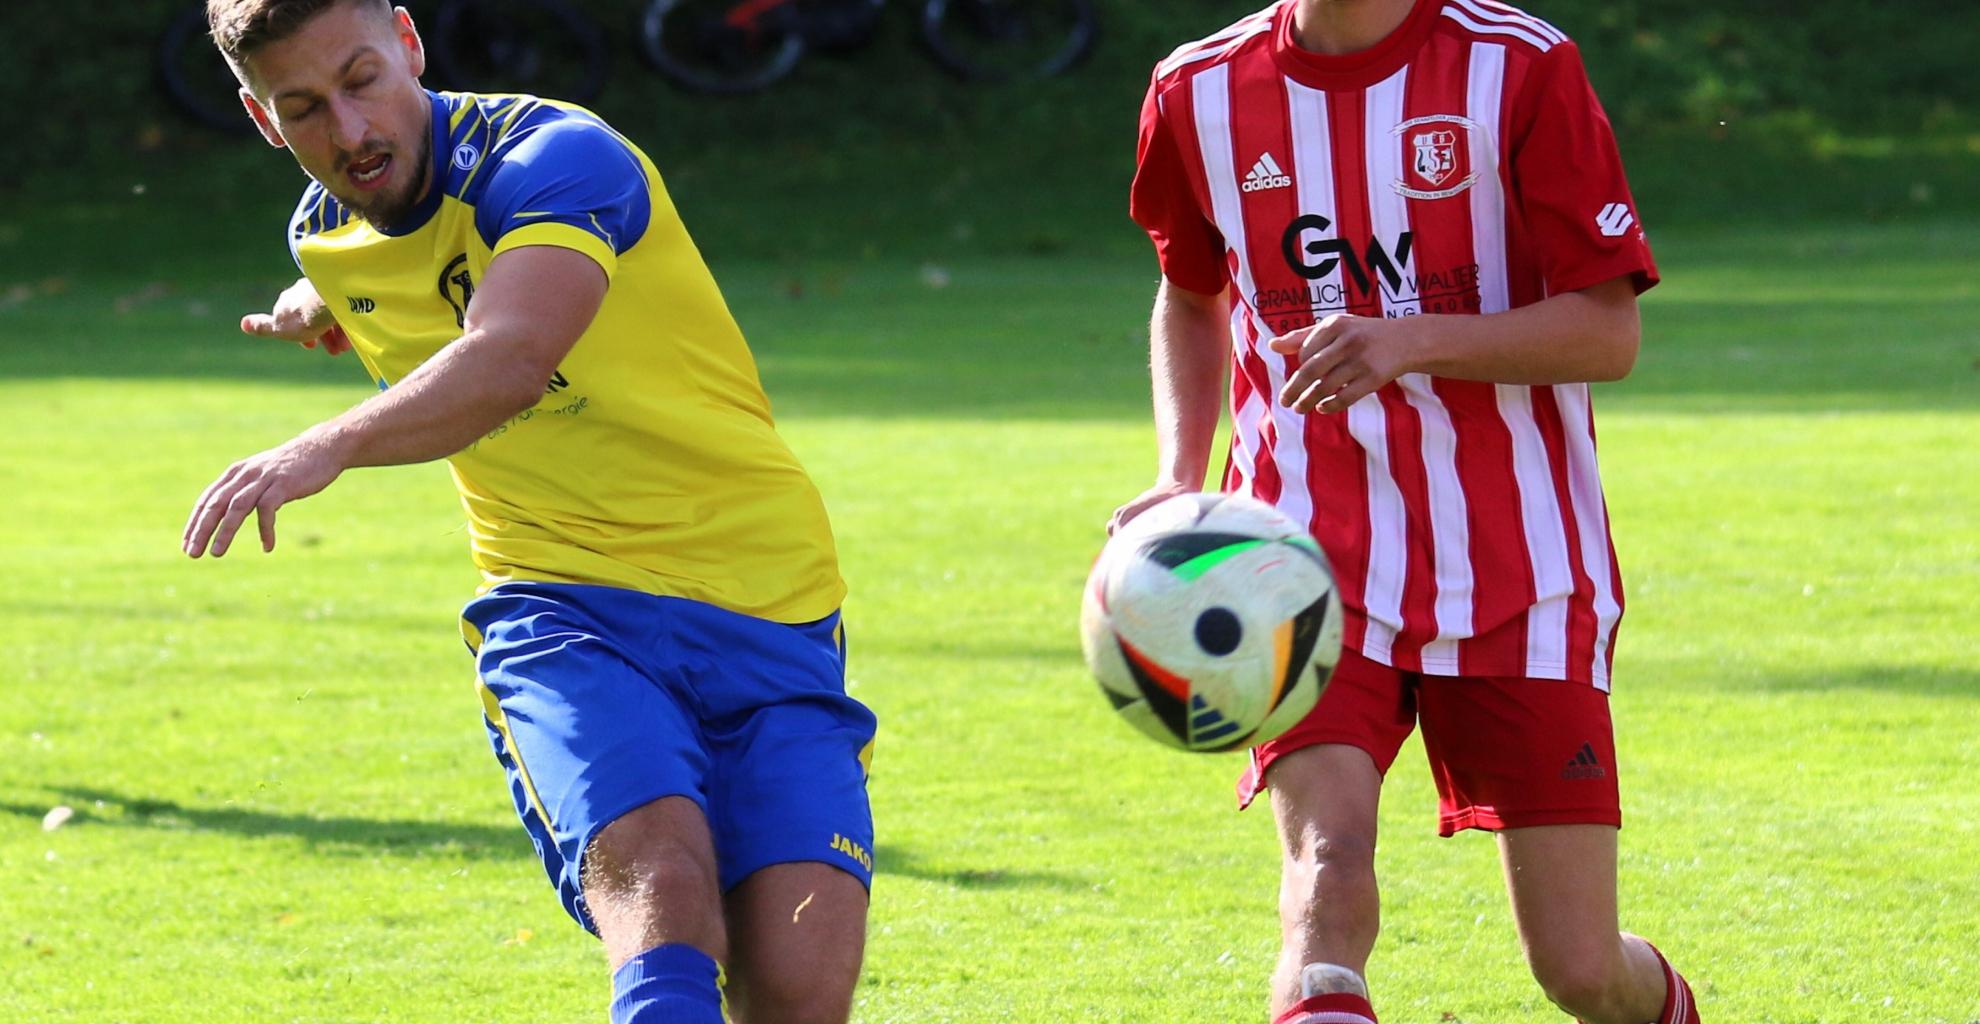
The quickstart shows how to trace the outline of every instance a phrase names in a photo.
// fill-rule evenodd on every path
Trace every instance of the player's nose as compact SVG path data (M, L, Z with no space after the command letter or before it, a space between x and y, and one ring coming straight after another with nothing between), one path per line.
M333 134L332 141L342 150L351 155L348 159L355 159L369 133L368 119L357 104L339 99L333 99L329 106Z

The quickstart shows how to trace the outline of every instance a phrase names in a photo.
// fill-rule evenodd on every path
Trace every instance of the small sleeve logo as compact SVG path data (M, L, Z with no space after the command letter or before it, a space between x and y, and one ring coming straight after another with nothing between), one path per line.
M1618 237L1625 233L1636 222L1634 215L1627 204L1613 203L1604 207L1596 217L1596 223L1603 237Z

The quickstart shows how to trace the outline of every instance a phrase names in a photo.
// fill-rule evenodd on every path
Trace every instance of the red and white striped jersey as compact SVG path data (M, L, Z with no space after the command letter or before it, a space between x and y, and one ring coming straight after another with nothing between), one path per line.
M1371 316L1496 313L1630 274L1639 293L1657 280L1610 129L1573 45L1557 28L1495 0L1419 0L1406 22L1372 50L1330 57L1299 49L1291 34L1296 0L1284 0L1210 37L1183 47L1158 66L1144 108L1131 212L1152 237L1166 278L1195 293L1233 292L1232 444L1223 487L1270 501L1309 525L1333 563L1347 610L1347 642L1373 660L1421 673L1571 679L1607 689L1622 592L1600 483L1587 385L1501 386L1410 373L1335 416L1294 414L1275 399L1295 360L1267 349L1268 339L1340 312Z

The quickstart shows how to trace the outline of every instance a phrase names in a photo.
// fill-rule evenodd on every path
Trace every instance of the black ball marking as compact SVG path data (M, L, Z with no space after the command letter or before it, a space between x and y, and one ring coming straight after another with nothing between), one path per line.
M1240 645L1243 635L1243 630L1239 619L1231 610L1221 607L1212 607L1202 613L1196 621L1195 630L1196 640L1203 650L1215 656L1228 655Z

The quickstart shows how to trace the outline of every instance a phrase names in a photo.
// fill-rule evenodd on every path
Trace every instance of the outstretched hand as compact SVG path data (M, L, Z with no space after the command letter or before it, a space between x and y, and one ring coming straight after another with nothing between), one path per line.
M269 313L244 315L240 326L243 333L297 343L306 348L322 347L327 355L339 355L352 349L350 339L333 317L327 305L307 279L302 279L281 293Z
M202 493L190 516L182 538L182 551L196 559L209 551L216 557L225 555L250 511L256 514L263 551L272 551L275 544L275 518L277 509L285 503L313 495L331 484L344 468L327 443L314 435L306 435L236 463Z

